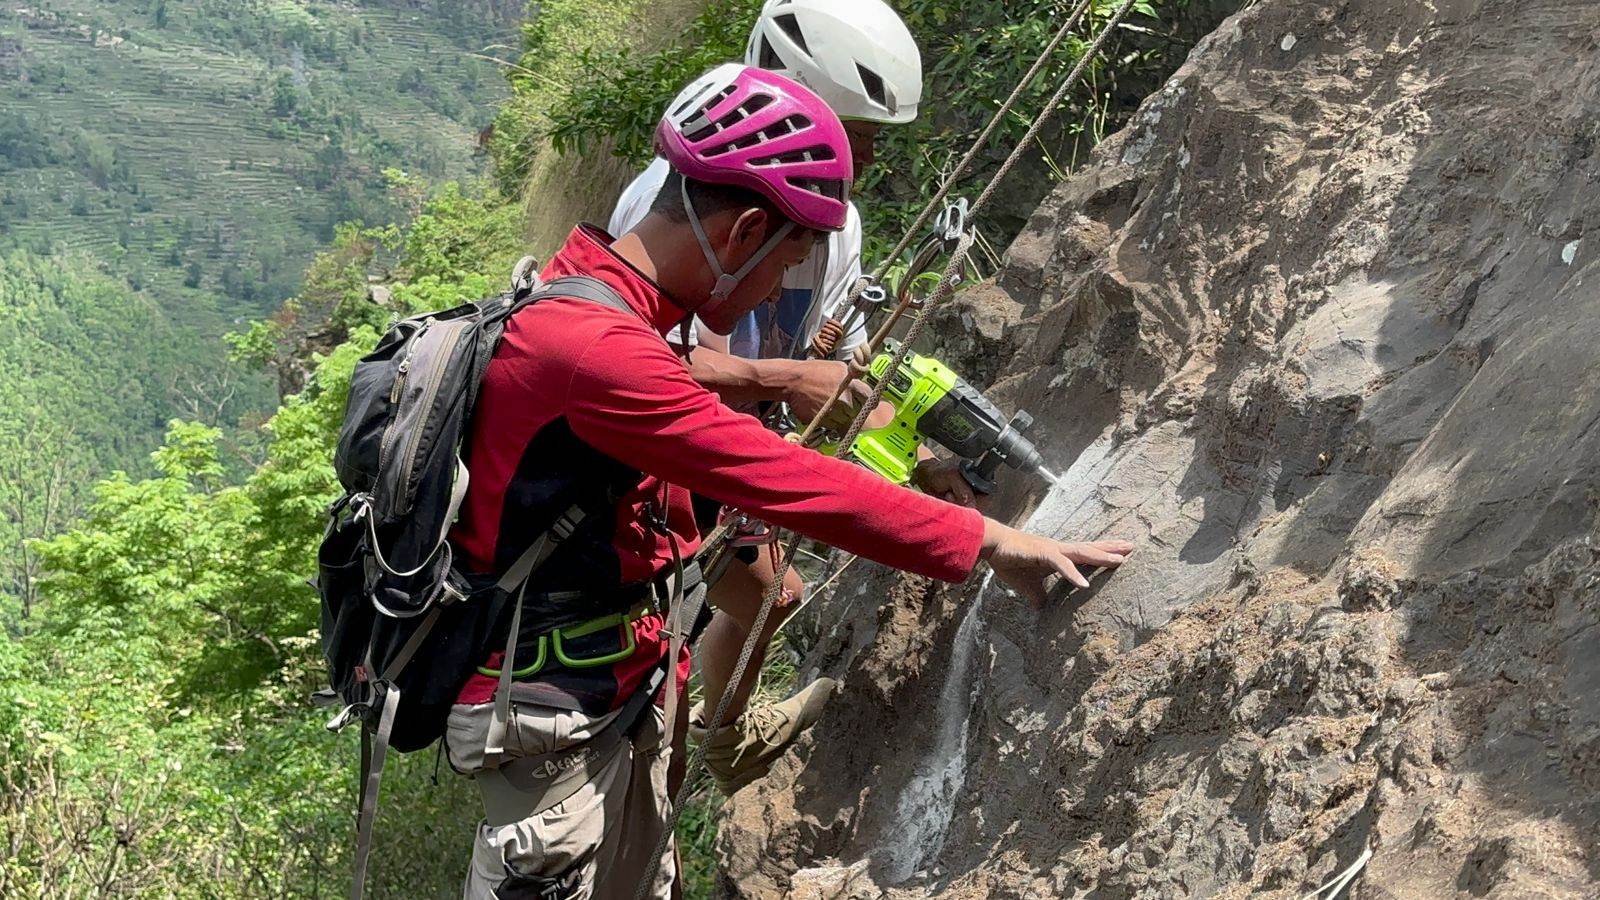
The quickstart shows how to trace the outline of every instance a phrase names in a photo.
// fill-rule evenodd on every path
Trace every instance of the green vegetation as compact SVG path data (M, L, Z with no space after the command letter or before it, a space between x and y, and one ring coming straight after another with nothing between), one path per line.
M227 442L260 443L234 427L244 415L258 421L276 398L258 374L228 364L222 332L272 309L296 291L308 261L346 219L388 220L404 214L381 169L393 164L435 179L470 174L475 167L473 139L505 87L473 52L510 31L518 0L365 3L196 0L43 0L0 7L0 312L0 373L0 443L13 470L0 491L0 592L20 595L24 613L32 606L34 558L16 538L46 535L70 522L96 476L118 469L147 473L146 458L173 415L228 427ZM235 451L229 465L246 470L250 461Z
M394 216L380 172L394 165L437 179L465 174L472 164L472 134L488 121L498 92L492 66L472 54L509 32L506 4L419 3L227 2L220 0L50 0L34 6L11 4L0 12L0 213L7 241L38 250L59 247L90 253L139 285L156 287L189 317L215 313L227 320L268 310L292 293L314 246L331 239L336 224L348 220L387 221Z
M100 483L84 519L61 537L35 545L44 571L36 615L0 655L0 831L25 852L0 867L0 896L252 896L338 893L348 870L353 745L324 731L305 700L321 681L315 598L303 579L321 533L323 510L337 491L330 456L351 368L378 335L372 325L358 322L265 427L265 457L242 482L227 477L219 429L175 421L153 459L157 475L141 480L118 474ZM432 757L401 760L385 796L375 890L379 896L440 896L459 883L460 854L417 855L415 847L464 847L477 814L460 778L430 782ZM479 230L475 207L446 193L440 203L426 207L412 233L436 234L422 263L402 254L400 264L424 285L395 293L395 305L373 319L483 295L489 283L478 275L440 281L472 260L445 249ZM343 266L317 266L306 292L338 292Z
M188 340L147 297L98 272L88 261L69 257L44 258L22 250L0 253L0 543L0 586L10 585L22 615L28 615L37 597L38 558L22 541L49 536L72 521L95 478L145 456L156 445L163 420L178 410L191 418L214 422L233 416L236 387L209 366L206 352Z
M15 536L42 536L69 521L96 473L143 468L168 419L177 414L225 427L270 407L271 393L258 375L228 365L221 331L275 307L295 291L313 254L347 218L386 221L398 214L381 167L399 165L435 177L467 174L474 166L473 136L504 91L489 65L468 54L507 32L516 2L222 2L218 0L42 0L0 7L0 302L6 388L0 388L0 439L23 450L7 456L14 470L0 489L12 498L0 512L0 593L19 594L29 610L34 562Z
M926 82L921 116L915 122L883 130L876 165L855 184L871 248L885 253L914 218L942 175L975 139L1077 2L1038 0L960 3L949 0L902 0L895 4L923 47ZM1140 99L1168 75L1199 36L1197 24L1214 21L1214 4L1198 0L1140 0L1107 51L1090 64L1085 85L1075 90L1014 181L1018 186L979 223L991 247L1007 244L1049 187L1104 135L1119 126ZM712 0L689 26L682 41L647 56L600 46L583 55L582 68L594 74L547 103L547 131L557 146L569 151L606 147L638 168L650 159L652 127L669 100L690 78L720 62L741 57L759 5L741 0ZM1038 77L1002 125L966 181L973 197L1031 125L1031 120L1122 0L1093 0L1087 37L1070 36L1052 64ZM500 171L518 172L523 164L514 152L496 156Z
M35 430L0 431L0 454L19 444L59 483L97 483L77 522L46 487L27 494L27 535L57 537L28 545L28 598L0 595L0 616L13 638L0 644L0 838L17 851L0 865L0 897L326 896L344 892L353 817L355 740L327 734L303 699L321 680L314 592L306 585L326 503L336 494L330 452L352 365L391 317L478 298L498 289L530 233L552 224L530 221L526 183L548 193L552 141L589 170L607 153L638 162L654 115L683 79L740 51L754 0L654 4L636 0L545 0L528 26L492 136L493 180L427 186L468 161L469 78L463 38L503 8L500 3L163 0L85 3L0 13L0 181L16 244L55 247L55 259L16 249L0 259L0 384L0 413L34 410ZM1059 20L1057 5L1031 0L981 4L909 0L901 4L929 50L928 115L918 125L887 132L883 170L860 187L879 242L931 188L950 150L963 146ZM373 895L406 897L455 895L478 811L469 784L447 773L434 782L432 753L395 761L378 826ZM1151 83L1187 49L1193 2L1153 3L1120 40L1118 74L1097 70L1100 95L1083 94L1034 164L1036 175L1060 168L1128 111L1138 78ZM199 382L264 370L276 377L282 404L264 425L237 424L239 399L184 408L144 470L130 464L175 408L160 388L191 365ZM712 894L711 846L720 799L701 781L681 826L689 897ZM211 366L193 331L239 317L231 371ZM1032 178L985 227L1001 243L1048 179ZM772 653L763 690L783 694L794 678L787 653ZM96 271L92 259L130 280L142 265L142 291ZM156 139L177 121L193 129L191 140ZM605 209L610 195L572 200ZM381 171L394 162L423 177ZM61 96L82 109L58 115ZM991 171L1007 140L983 161Z
M677 33L675 20L692 16L707 4L693 0L551 0L540 4L539 14L523 25L521 53L506 73L513 92L497 114L489 145L494 162L496 183L505 197L518 197L538 166L539 159L554 131L551 114L597 79L610 83L610 73L592 68L596 59L629 59L637 54L641 46L647 47Z

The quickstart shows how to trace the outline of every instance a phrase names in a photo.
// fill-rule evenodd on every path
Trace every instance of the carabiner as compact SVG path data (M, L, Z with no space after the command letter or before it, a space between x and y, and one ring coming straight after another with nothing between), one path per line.
M963 196L948 203L935 220L934 225L935 230L940 233L940 239L946 244L945 251L950 252L966 233L969 207L967 201Z

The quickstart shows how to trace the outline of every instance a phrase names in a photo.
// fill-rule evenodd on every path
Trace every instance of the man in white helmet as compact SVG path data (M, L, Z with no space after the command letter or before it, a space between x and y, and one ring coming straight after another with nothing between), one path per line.
M921 55L907 26L884 0L768 0L753 30L746 51L745 64L783 73L813 90L844 121L857 178L875 160L874 143L883 125L908 123L917 117L922 91ZM869 338L864 320L839 340L833 360L804 360L805 352L825 320L842 309L862 271L862 223L853 203L844 230L830 234L805 261L787 270L778 297L746 317L727 338L696 327L689 330L691 374L731 405L751 411L762 401L786 401L804 421L827 400L845 373L843 362ZM743 643L763 597L774 579L777 561L771 553L745 547L740 564L732 567L710 594L719 612L699 645L705 697L690 716L689 728L706 747L706 763L720 789L729 794L761 775L794 739L817 719L836 684L821 678L782 704L745 709L769 640L788 615L783 608L774 611L726 716L730 724L708 731L704 717L715 710L734 672ZM669 165L659 158L623 192L608 226L612 234L624 234L645 217L668 175ZM927 454L915 472L916 485L934 496L972 506L974 497L954 465ZM781 602L791 611L806 588L793 568L785 581ZM717 504L697 502L703 528L715 523Z

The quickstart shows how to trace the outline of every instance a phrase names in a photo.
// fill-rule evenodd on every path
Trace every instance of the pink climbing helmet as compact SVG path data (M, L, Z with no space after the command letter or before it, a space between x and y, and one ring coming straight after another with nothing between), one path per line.
M679 174L697 181L738 186L757 192L775 204L789 219L803 227L823 231L840 231L845 225L853 170L848 140L844 127L828 105L802 84L774 72L733 63L717 67L695 80L672 101L655 134L656 149Z

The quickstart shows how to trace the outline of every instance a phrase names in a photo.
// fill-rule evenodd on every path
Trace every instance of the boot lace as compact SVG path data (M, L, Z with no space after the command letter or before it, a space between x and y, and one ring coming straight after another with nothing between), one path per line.
M747 710L740 723L747 734L758 736L763 744L775 744L779 739L782 731L791 719L788 715L771 706L761 706Z

